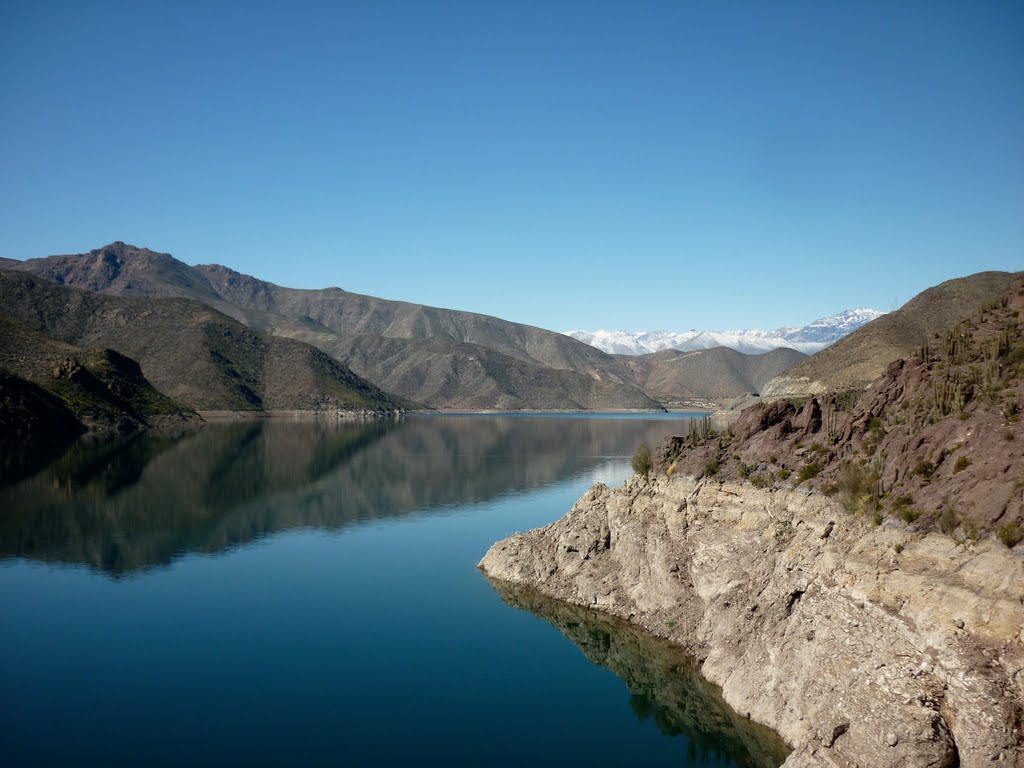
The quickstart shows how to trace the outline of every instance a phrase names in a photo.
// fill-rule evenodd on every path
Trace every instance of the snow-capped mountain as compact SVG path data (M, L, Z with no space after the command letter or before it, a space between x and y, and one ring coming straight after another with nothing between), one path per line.
M780 347L787 347L809 354L819 351L860 327L886 313L868 308L845 311L829 317L819 319L803 327L784 327L768 331L759 330L703 331L692 330L683 332L662 331L636 332L599 330L595 331L569 330L565 334L612 354L638 355L669 349L688 351L723 346L748 354L761 354Z

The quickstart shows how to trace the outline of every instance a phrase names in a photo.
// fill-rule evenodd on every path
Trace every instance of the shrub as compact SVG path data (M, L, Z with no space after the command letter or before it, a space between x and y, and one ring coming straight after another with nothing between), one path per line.
M720 468L720 462L717 457L713 457L706 462L704 469L704 475L709 477L717 474Z
M913 498L908 495L900 495L892 499L892 506L894 511L898 511L900 508L910 506L913 502Z
M935 470L935 466L931 461L921 460L914 466L913 473L919 476L926 481L930 481L931 477Z
M646 444L640 444L635 451L631 460L631 466L635 473L641 474L646 478L653 467L653 464L650 450Z
M1021 406L1019 400L1010 400L1004 406L1003 411L1003 415L1007 423L1015 423L1019 421L1021 412Z
M1020 541L1024 540L1024 529L1015 521L1000 526L997 532L997 536L1002 543L1009 548L1016 546Z
M902 520L908 524L912 523L917 520L920 515L920 512L912 507L907 506L898 508L897 513Z
M779 479L784 481L788 479L791 475L791 471L786 468L781 468L778 473Z
M815 477L822 471L823 467L821 463L816 461L812 461L803 465L800 469L798 476L798 484Z
M749 478L755 469L755 465L743 463L741 462L738 467L740 476L745 479Z
M759 474L754 474L750 477L750 481L754 487L758 488L762 488L766 487L769 483L768 479L762 474L758 473Z
M965 469L971 465L971 460L968 456L960 455L954 465L953 474L955 474Z
M967 539L973 542L978 540L979 536L979 532L976 524L972 521L968 521L964 523L964 529Z
M954 509L946 505L939 514L938 523L941 532L947 535L952 535L959 523L959 517Z
M902 553L904 549L904 545L899 543L898 543L894 545L894 551L898 554Z
M841 469L839 477L835 484L835 491L840 494L840 500L846 510L851 513L858 513L866 511L872 504L874 497L874 487L878 479L873 473L869 473L864 466L856 462L846 462Z

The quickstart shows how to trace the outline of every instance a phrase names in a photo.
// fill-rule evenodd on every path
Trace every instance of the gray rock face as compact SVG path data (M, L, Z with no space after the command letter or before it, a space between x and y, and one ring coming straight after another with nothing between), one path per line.
M661 477L649 482L635 475L619 490L596 485L558 523L496 543L479 565L492 579L527 586L556 599L621 617L676 643L699 660L704 677L721 686L725 700L738 711L776 730L794 749L785 766L980 766L996 759L1007 765L1024 766L1020 724L1024 687L1024 574L1021 558L993 541L964 546L941 534L913 535L895 527L876 527L837 509L826 497Z

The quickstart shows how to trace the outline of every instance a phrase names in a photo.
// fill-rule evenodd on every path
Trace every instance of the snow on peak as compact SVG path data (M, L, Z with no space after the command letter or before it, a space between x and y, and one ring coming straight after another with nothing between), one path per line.
M668 349L687 351L723 346L749 354L761 354L780 347L788 347L811 355L885 313L869 308L858 308L844 311L828 317L818 319L803 327L784 327L769 331L754 329L718 331L705 331L693 330L678 332L664 330L631 332L619 330L573 330L562 332L567 335L611 354L641 355Z

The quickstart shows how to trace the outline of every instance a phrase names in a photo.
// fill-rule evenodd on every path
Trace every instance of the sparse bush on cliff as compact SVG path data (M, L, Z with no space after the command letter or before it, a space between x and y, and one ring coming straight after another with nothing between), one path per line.
M915 466L913 470L914 474L920 477L926 482L930 481L931 477L935 470L935 466L931 461L921 460Z
M938 520L939 530L946 535L952 535L959 524L959 515L947 502L947 506L944 506L939 515Z
M966 521L963 525L963 527L966 537L969 541L976 542L979 537L979 531L977 525L972 521Z
M998 528L997 535L1000 541L1006 546L1011 549L1024 539L1024 529L1015 521L1004 524Z
M640 444L636 449L631 460L631 466L634 472L641 474L646 478L653 467L651 452L649 448L646 444Z
M876 492L878 477L859 462L850 461L843 464L839 476L833 487L838 492L840 501L847 511L854 514L864 513L877 506Z
M917 520L920 515L920 511L908 506L898 508L897 513L904 522L908 524L912 523Z
M817 461L812 461L803 465L799 470L797 484L799 484L815 477L822 471L823 465Z
M961 455L957 459L954 466L953 473L954 474L964 470L972 464L971 460L969 457Z

